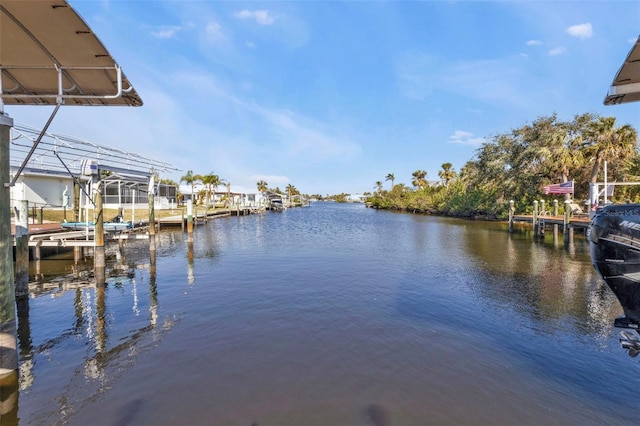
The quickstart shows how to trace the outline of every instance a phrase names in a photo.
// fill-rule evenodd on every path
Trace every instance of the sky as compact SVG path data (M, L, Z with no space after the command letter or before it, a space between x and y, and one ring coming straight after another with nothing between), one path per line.
M68 0L113 56L144 102L143 107L62 107L48 130L167 161L180 170L160 174L177 182L190 169L195 174L215 173L233 186L254 190L259 179L283 190L289 183L305 194L360 193L373 190L379 180L389 189L388 173L395 175L395 182L410 186L414 170L426 170L428 179L436 182L443 163L451 163L458 172L490 136L508 132L555 112L562 121L587 112L616 117L618 125L629 124L640 130L640 103L604 107L603 100L614 77L640 33L640 1L259 1ZM52 111L50 107L4 106L16 123L41 128Z

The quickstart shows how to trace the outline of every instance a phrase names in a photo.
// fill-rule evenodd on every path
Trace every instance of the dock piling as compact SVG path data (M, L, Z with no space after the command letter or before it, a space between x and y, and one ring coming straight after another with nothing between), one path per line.
M515 212L514 200L510 200L509 203L509 233L513 233L514 214Z
M10 194L10 130L13 125L13 120L3 112L0 105L0 206L3 206L0 210L0 390L15 381L17 387L18 369L18 359L16 329L16 311L14 281L13 246L11 234L11 212L9 206L11 205ZM3 401L5 393L3 389Z
M16 243L15 264L16 272L15 292L16 298L24 298L28 296L29 268L29 243L28 220L28 200L16 201L15 214L15 235Z
M538 235L538 213L539 215L538 208L538 201L534 199L533 204L533 219L532 217L533 233L535 239Z
M193 242L193 204L191 199L187 201L187 231L188 239L187 237L188 242Z
M156 243L155 239L156 235L155 222L155 206L154 191L155 177L153 174L150 178L148 195L148 199L149 207L148 205L149 215L149 248L151 252L155 252L156 248Z
M99 174L93 176L93 183L92 188L94 188L95 204L95 213L94 254L94 273L96 280L96 285L100 287L104 285L106 276L105 277L106 269L104 241L104 228L103 207L101 187Z

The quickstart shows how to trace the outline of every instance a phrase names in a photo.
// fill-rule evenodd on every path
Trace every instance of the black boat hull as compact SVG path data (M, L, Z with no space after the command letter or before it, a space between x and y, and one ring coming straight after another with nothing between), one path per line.
M592 220L589 233L591 257L594 266L617 297L624 311L625 317L616 321L616 325L619 326L637 329L640 324L640 204L626 204L622 205L612 205L598 210Z

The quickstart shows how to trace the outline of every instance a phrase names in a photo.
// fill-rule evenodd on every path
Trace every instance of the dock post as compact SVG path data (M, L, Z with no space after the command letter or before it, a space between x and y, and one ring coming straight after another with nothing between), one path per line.
M564 219L563 228L564 240L565 246L568 246L569 240L569 234L570 212L570 200L565 200L564 205Z
M39 244L34 247L33 254L33 260L35 263L36 268L35 269L35 280L37 281L42 279L43 277L41 271L41 249L40 244Z
M533 231L534 237L535 239L538 235L538 201L534 199L533 204L533 220L532 218L533 226Z
M13 246L11 231L11 212L9 207L11 203L10 186L10 130L13 125L13 119L4 113L0 102L0 207L0 257L0 389L2 389L2 400L5 400L5 388L16 386L16 403L17 401L18 367L18 359L16 330L16 308L14 282ZM7 396L11 397L12 393L6 392Z
M15 226L16 250L15 258L16 278L15 286L16 298L20 299L28 297L29 267L29 244L28 221L28 201L24 199L16 202L15 215Z
M545 202L544 200L540 200L540 217L538 221L539 224L538 229L540 238L544 238L545 228L545 216L546 212L545 207Z
M510 200L509 203L509 233L513 233L514 221L514 215L515 209L514 204L514 200Z
M155 177L153 174L150 178L148 195L148 199L149 207L148 206L149 214L149 247L150 251L155 252L156 248L156 244L155 240L156 234L155 224L154 195L154 191Z
M191 199L187 201L187 236L188 242L193 242L193 204Z
M96 280L97 286L103 286L105 282L105 273L106 266L105 259L104 236L103 204L102 201L102 188L100 182L99 169L98 174L93 176L93 184L95 200L95 213L96 211L94 234L94 273Z
M553 217L557 217L559 212L558 201L559 200L555 199L553 201ZM554 243L556 243L558 238L558 225L554 223L553 228L553 237Z
M73 221L75 222L79 222L80 220L80 186L79 182L75 179L74 178L73 191Z

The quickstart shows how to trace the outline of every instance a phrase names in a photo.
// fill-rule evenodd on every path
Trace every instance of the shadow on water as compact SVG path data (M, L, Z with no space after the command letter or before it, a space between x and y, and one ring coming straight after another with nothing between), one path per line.
M365 420L372 426L391 426L390 416L386 409L382 405L374 403L367 406L364 410Z

